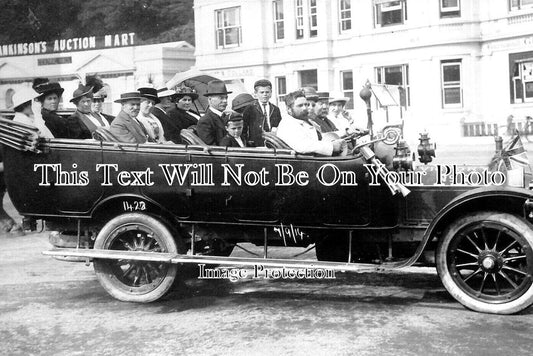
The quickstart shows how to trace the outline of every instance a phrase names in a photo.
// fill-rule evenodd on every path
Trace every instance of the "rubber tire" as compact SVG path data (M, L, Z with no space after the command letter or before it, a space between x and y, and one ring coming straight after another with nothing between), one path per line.
M463 291L455 282L450 273L447 263L447 253L448 247L453 237L463 228L475 221L493 221L507 225L507 228L514 231L524 237L528 244L529 249L533 249L533 226L526 221L514 215L506 213L486 211L487 212L479 212L470 214L456 220L445 230L439 242L436 255L437 272L444 286L451 295L464 306L469 309L480 312L494 314L513 314L521 311L533 304L533 284L518 298L507 303L492 304L481 301L472 297Z
M169 291L172 286L176 276L178 266L175 264L168 264L168 268L163 279L154 289L142 294L129 293L116 287L116 285L122 283L116 279L106 260L94 259L93 264L97 278L102 286L110 295L119 300L127 302L149 303L157 300L162 297ZM143 225L155 233L159 239L164 248L165 252L178 253L178 248L173 236L168 228L160 221L152 216L140 213L127 213L116 217L110 220L102 229L95 240L94 249L108 249L108 247L113 241L109 239L113 233L120 228L132 224Z

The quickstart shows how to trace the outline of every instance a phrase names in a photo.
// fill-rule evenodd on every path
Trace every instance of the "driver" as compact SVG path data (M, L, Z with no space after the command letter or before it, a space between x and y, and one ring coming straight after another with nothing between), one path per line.
M308 101L302 91L296 91L286 95L285 100L288 115L284 115L278 127L277 136L284 141L298 153L314 153L327 156L331 156L336 153L341 153L347 145L343 139L327 140L322 140L322 136L309 121L308 110Z

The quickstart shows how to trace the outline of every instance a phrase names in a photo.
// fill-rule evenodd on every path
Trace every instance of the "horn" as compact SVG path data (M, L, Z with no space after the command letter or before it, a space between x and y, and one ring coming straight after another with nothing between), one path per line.
M386 174L390 172L381 161L376 157L374 152L367 146L362 146L360 150L366 160L373 164L377 169L378 174L387 185L393 195L395 195L400 192L404 198L410 193L409 189L400 183L389 183L386 179Z

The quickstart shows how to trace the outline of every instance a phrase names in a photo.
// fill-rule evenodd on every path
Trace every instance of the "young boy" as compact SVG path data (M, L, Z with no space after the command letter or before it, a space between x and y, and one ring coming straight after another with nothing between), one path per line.
M220 142L220 146L231 147L246 147L246 143L241 137L243 129L243 117L240 113L232 112L228 114L227 119L225 127L227 133Z
M255 82L254 87L254 93L256 100L246 108L243 113L244 121L244 136L251 146L259 147L264 145L264 140L262 137L262 132L275 132L281 120L281 114L280 109L269 101L272 95L272 83L268 80L262 79Z

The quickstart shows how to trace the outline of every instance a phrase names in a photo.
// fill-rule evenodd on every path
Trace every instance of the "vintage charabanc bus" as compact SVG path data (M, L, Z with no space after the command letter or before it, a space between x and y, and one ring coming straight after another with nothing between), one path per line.
M181 265L202 263L223 266L252 266L259 263L265 266L293 268L309 267L343 271L400 268L413 265L435 265L444 286L454 298L468 308L481 312L507 314L519 312L533 303L533 194L527 188L507 186L504 173L481 169L466 170L453 166L421 165L415 170L405 156L398 163L398 131L392 128L376 139L356 142L354 150L345 156L326 157L299 154L272 135L265 135L269 148L227 148L206 145L185 129L183 145L120 143L105 129L98 129L93 140L42 139L29 127L3 119L0 124L0 141L3 147L6 185L13 204L26 221L43 220L56 237L53 249L43 253L59 258L92 261L98 280L109 294L122 301L149 302L159 299L169 291ZM267 253L270 246L315 246L317 261L272 259ZM231 257L234 246L243 241L264 247L264 257Z

